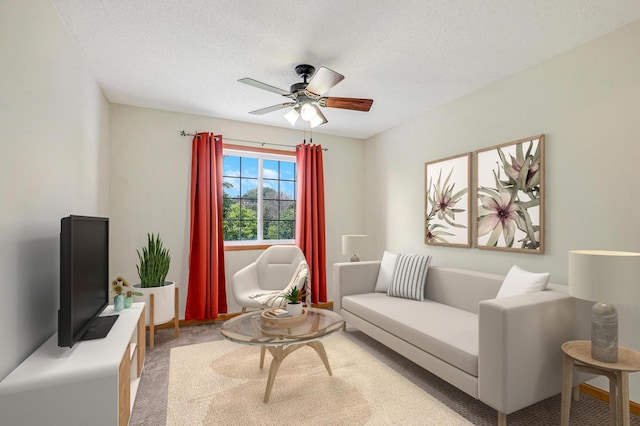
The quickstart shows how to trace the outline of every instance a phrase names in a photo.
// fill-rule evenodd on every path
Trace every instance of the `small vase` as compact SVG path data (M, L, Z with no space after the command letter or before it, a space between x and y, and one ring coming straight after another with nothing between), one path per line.
M124 295L119 294L114 297L114 308L116 312L120 311L124 309L125 300Z
M131 296L127 296L129 297L125 297L124 302L124 308L129 308L131 307L133 302L133 297Z

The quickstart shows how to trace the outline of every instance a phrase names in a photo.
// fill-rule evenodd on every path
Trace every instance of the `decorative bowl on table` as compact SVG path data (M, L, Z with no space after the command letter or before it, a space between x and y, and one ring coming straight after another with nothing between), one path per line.
M303 308L301 315L293 316L277 316L278 313L284 309L281 308L275 308L271 309L265 310L261 312L261 321L264 326L279 328L285 328L294 327L301 324L305 322L307 317L308 313L307 309Z

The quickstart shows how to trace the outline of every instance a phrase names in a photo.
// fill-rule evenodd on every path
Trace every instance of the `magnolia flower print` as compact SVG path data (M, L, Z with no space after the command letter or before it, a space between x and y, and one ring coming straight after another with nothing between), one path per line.
M427 217L426 226L426 243L446 243L449 241L444 237L451 236L455 235L451 233L444 230L448 228L442 224L433 223L433 214L431 214Z
M510 248L513 244L518 218L517 213L518 209L514 202L512 194L502 188L499 191L492 188L480 188L479 191L486 195L480 196L481 207L479 207L478 224L478 235L483 236L491 233L487 245L496 246L499 238L502 234L506 246Z
M491 246L497 246L502 235L506 247L513 247L517 229L526 235L518 240L522 249L539 249L540 226L533 223L530 216L529 209L540 206L541 153L539 140L530 142L525 153L524 148L527 142L515 144L515 155L511 154L506 155L501 148L496 149L500 160L493 172L495 187L478 187L478 236L489 235L486 245Z
M429 183L428 200L432 207L432 209L428 216L432 217L435 214L439 220L443 220L450 226L461 228L466 228L466 226L455 222L455 214L464 212L466 209L454 208L458 204L463 196L468 192L468 187L454 193L455 183L449 184L449 181L454 170L453 166L446 179L442 182L442 169L440 170L436 184L433 184L430 179ZM446 229L448 227L442 226Z
M523 143L516 144L516 157L510 154L508 160L501 149L497 150L501 160L503 169L509 180L503 183L508 186L514 186L520 191L531 193L534 199L538 194L540 182L540 156L539 143L532 154L534 144L532 140L527 150L527 154L523 153Z

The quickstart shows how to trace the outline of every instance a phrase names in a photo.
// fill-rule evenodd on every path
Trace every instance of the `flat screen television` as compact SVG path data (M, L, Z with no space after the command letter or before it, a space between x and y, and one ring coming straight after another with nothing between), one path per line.
M58 313L58 347L72 347L78 340L105 338L118 316L99 316L109 303L109 218L72 215L61 219L60 248L60 305Z

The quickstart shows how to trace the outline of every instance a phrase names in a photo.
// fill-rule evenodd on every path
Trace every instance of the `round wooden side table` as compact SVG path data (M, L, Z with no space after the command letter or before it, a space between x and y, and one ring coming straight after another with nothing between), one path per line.
M562 344L563 356L563 377L561 411L561 426L568 426L570 410L573 375L574 371L607 376L610 384L610 419L611 425L620 424L624 426L630 426L629 393L629 381L628 376L629 372L640 371L640 353L628 348L618 347L618 363L608 363L595 360L591 356L591 341L570 341Z

